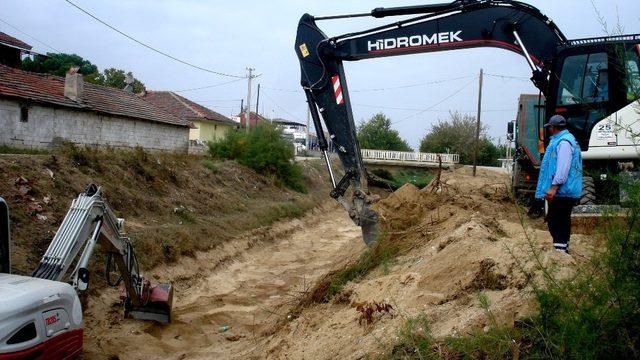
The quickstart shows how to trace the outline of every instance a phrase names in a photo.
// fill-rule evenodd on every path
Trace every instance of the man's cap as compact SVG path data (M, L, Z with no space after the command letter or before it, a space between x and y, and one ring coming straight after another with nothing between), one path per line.
M566 119L561 115L553 115L549 120L544 126L545 128L551 126L562 127L566 127L567 123Z

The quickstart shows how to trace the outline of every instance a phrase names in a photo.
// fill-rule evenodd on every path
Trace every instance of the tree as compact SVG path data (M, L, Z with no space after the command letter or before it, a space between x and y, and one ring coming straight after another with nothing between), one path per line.
M124 89L126 85L124 81L127 74L133 74L130 72L126 72L120 69L112 68L105 69L103 73L100 73L97 66L75 54L53 53L47 53L47 56L36 56L33 60L28 57L23 60L22 65L22 69L26 71L49 74L63 77L71 67L79 67L79 73L83 75L84 80L89 83L111 87L120 89ZM145 85L139 80L134 78L133 87L134 93L139 93L145 90Z
M476 118L472 116L451 111L449 120L444 121L440 121L432 126L431 130L425 135L420 144L420 151L432 153L456 153L460 155L460 163L465 164L473 164L473 158L474 142L476 131ZM487 136L486 127L483 125L480 132L480 137L478 153L478 165L494 166L497 165L500 154L498 149Z
M125 80L127 75L133 76L132 72L125 72L124 70L113 68L109 68L104 70L102 74L90 74L84 77L86 81L92 83L111 87L120 89L124 89L126 85ZM134 93L142 93L145 89L145 85L138 79L134 78L132 84Z
M391 129L391 120L382 113L378 113L369 120L358 124L357 135L361 147L367 149L391 150L398 151L412 151L412 149L405 140L401 138L397 130Z
M49 74L59 76L65 76L66 72L72 67L79 67L79 73L85 75L99 72L97 66L75 54L53 53L47 53L46 56L37 55L32 59L28 57L23 60L22 65L22 70Z

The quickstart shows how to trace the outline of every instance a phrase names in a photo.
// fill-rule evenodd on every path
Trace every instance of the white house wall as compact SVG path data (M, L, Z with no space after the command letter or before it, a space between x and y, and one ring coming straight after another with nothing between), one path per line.
M64 108L55 108L38 105L31 105L27 122L20 122L20 101L6 100L0 100L0 145L28 148L49 148L55 139L70 141L78 144L89 145L110 146L120 148L128 148L139 146L151 150L173 151L186 153L188 148L189 129L184 127L120 117L104 115Z

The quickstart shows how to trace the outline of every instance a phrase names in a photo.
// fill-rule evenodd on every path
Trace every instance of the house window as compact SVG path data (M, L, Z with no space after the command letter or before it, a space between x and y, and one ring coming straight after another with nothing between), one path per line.
M20 108L20 121L23 122L28 122L29 113L29 109L28 106L24 105L21 105Z

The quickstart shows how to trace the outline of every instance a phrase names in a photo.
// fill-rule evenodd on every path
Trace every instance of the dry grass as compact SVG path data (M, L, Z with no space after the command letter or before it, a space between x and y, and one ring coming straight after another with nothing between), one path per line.
M273 181L231 161L215 161L192 156L146 152L141 149L123 150L83 148L66 145L61 149L44 156L7 155L0 157L0 195L6 199L11 209L13 257L14 270L19 273L30 273L47 247L73 199L91 182L104 187L104 195L117 215L126 218L125 229L133 239L142 267L149 268L162 263L175 261L182 256L192 256L198 251L211 249L243 232L266 225L280 219L299 216L325 198L330 188L323 173L314 163L303 164L305 179L311 191L306 195L277 186ZM28 199L21 195L15 181L19 176L30 180L31 188ZM99 274L103 267L99 253L94 268ZM41 206L40 219L32 211L34 204Z

